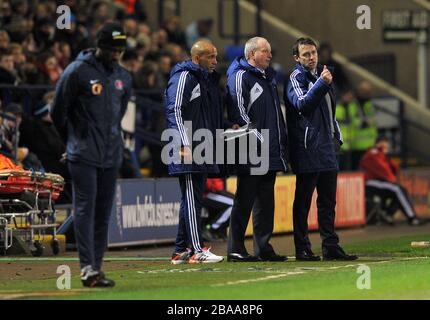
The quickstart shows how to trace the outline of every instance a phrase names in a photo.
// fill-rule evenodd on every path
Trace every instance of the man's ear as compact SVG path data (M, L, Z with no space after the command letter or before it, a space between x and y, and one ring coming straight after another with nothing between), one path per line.
M299 57L296 55L294 55L294 60L297 62L299 62Z

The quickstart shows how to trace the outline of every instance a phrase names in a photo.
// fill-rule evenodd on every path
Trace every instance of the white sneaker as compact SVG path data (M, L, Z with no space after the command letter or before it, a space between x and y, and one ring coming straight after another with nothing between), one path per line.
M224 256L218 256L210 252L210 248L203 248L202 252L195 253L189 260L189 264L196 263L216 263L220 262L224 260Z

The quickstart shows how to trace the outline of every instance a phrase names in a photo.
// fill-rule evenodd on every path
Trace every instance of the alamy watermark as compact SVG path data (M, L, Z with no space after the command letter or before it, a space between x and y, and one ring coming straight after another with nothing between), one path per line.
M56 13L61 15L57 18L56 25L57 28L62 30L65 29L71 29L71 10L69 6L65 5L61 5L57 7L56 12Z
M356 285L357 289L362 290L370 290L371 288L371 270L369 266L362 264L360 264L357 269L356 273L360 274L356 282Z
M57 269L56 273L61 275L57 278L56 284L58 289L61 290L70 290L71 288L71 270L69 266L67 265L61 265L57 267Z
M167 165L174 164L181 164L188 165L192 164L201 165L205 164L210 165L233 165L237 164L241 165L250 165L250 175L263 175L267 173L269 169L269 129L262 129L260 133L255 128L234 137L236 131L230 131L232 135L226 143L225 131L221 129L217 129L215 133L208 129L202 128L194 131L191 137L192 127L192 121L185 121L183 127L179 129L168 129L164 130L161 137L161 141L168 142L163 148L161 154L162 162Z
M356 12L356 13L360 15L357 19L356 22L356 27L360 30L370 30L371 28L371 8L367 5L361 5L357 7Z

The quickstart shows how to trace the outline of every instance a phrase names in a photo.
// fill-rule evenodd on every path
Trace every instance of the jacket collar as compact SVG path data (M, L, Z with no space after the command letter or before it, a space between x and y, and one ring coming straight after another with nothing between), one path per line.
M315 75L310 72L310 71L304 68L301 64L297 63L295 67L295 69L297 69L299 70L308 77L313 78L313 79L318 78L321 73L323 69L323 65L319 64L318 63L316 73ZM335 69L331 66L326 66L333 75L334 70Z
M239 57L241 58L237 58L238 68L244 70L248 71L254 74L258 77L260 78L264 78L270 81L275 78L276 72L273 68L269 66L269 67L264 70L265 72L263 76L263 74L259 69L249 64L245 58L243 57Z
M301 64L297 63L295 68L299 70L301 73L305 74L306 77L310 79L315 79L320 74L319 65L317 67L316 75L312 73L308 69L304 68Z
M185 61L177 64L173 69L171 73L171 75L172 75L178 72L187 71L191 73L200 79L208 80L209 75L208 71L204 69L190 60Z
M93 66L101 72L107 76L112 73L116 72L119 68L119 64L117 63L113 63L111 72L110 72L104 67L102 62L98 59L97 58L95 54L97 49L93 48L89 48L84 50L80 52L76 60L83 61Z

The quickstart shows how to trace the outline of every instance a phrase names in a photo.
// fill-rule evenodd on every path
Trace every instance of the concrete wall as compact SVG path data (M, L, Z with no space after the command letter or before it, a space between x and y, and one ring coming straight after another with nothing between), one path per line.
M396 83L399 88L412 96L417 98L417 44L392 44L384 43L382 31L382 11L389 9L420 9L410 0L371 0L365 1L357 0L271 0L263 2L265 10L318 40L327 40L333 45L334 49L349 57L354 57L372 54L394 53L396 57ZM366 3L371 9L372 21L371 30L360 30L355 26L358 15L356 11L357 7ZM289 54L292 40L284 41L280 40L269 29L264 32L265 36L274 40L281 51Z

